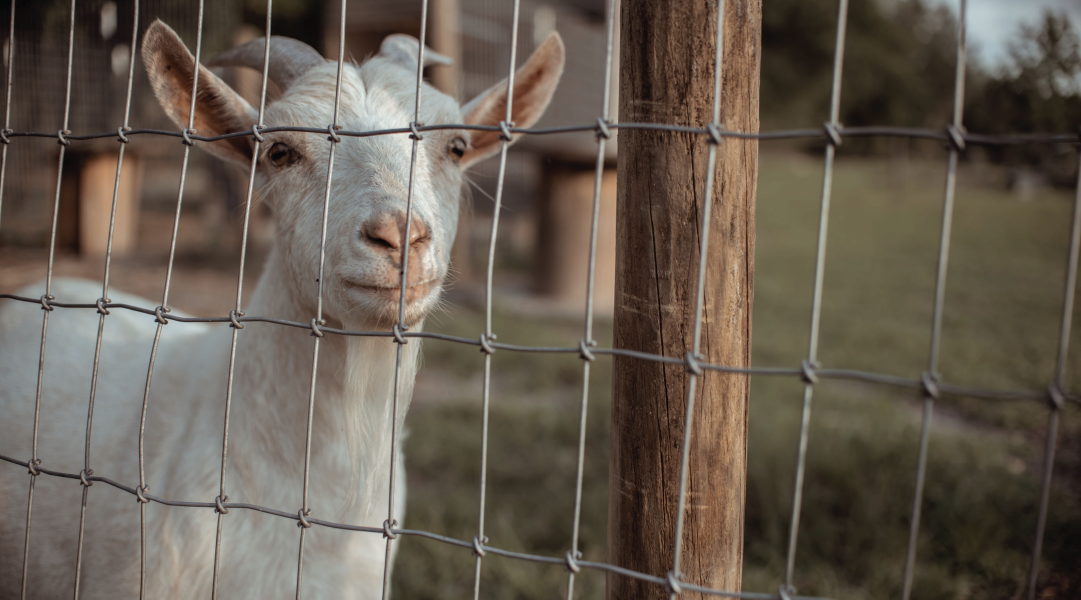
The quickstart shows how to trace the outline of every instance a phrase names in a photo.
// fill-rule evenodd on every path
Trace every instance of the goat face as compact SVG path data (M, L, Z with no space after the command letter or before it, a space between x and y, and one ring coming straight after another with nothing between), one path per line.
M385 328L398 321L402 258L408 252L405 300L405 325L417 324L437 302L447 275L456 228L464 169L500 150L498 132L457 130L425 131L416 149L415 167L411 177L413 141L408 134L349 137L331 145L326 135L300 132L266 133L255 156L255 144L246 136L201 145L211 154L249 169L254 158L263 194L277 215L278 247L284 279L296 306L314 313L328 169L334 152L333 175L326 224L324 283L324 314L348 326ZM410 36L392 35L384 41L380 54L360 65L343 64L337 123L345 130L366 131L401 128L414 120L418 41ZM311 127L334 122L337 62L324 60L313 48L288 38L271 37L269 76L284 90L282 98L266 108L264 122L267 127ZM156 96L170 118L181 127L188 127L194 59L176 33L157 20L145 34L142 55ZM520 127L529 127L542 115L561 76L565 52L558 34L552 34L516 74L512 119ZM200 65L194 127L204 137L253 129L259 114L225 83ZM505 118L507 86L505 80L464 106L424 83L418 121L428 124L496 125ZM265 40L259 39L214 58L209 64L262 68ZM448 60L425 48L425 66ZM412 178L412 219L406 228L407 201Z

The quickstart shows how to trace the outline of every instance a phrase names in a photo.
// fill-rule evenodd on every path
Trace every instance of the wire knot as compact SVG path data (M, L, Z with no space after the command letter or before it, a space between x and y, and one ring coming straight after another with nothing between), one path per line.
M796 593L796 589L794 586L783 584L778 588L778 595L781 600L792 600L792 598Z
M70 141L64 135L71 135L73 131L61 129L59 130L57 135L58 139L58 144L65 146L70 146Z
M584 360L591 362L595 359L595 355L590 352L589 348L598 346L596 340L588 340L583 339L579 341L579 349L580 357Z
M93 485L93 482L87 479L88 477L93 475L93 469L84 469L79 472L79 477L81 484L85 487L89 487Z
M389 539L393 540L398 538L398 534L393 532L391 529L398 526L398 520L384 520L383 527L383 535L384 539Z
M102 315L109 315L111 314L105 304L111 303L111 300L106 298L100 298L96 300L97 312Z
M55 297L51 295L41 295L40 302L42 305L43 310L49 311L53 311L55 307L53 307L50 303L51 300L55 300Z
M131 127L122 126L117 128L118 141L125 144L130 142L129 138L124 134L128 131L131 131Z
M36 458L28 461L28 471L31 476L36 476L41 473L36 469L42 462L40 458Z
M565 554L566 567L570 572L577 575L581 572L581 568L575 560L582 557L582 553L569 550Z
M675 595L679 595L683 592L679 579L679 575L673 571L669 571L666 576L666 587L669 594Z
M600 117L597 117L597 134L596 132L597 138L610 139L611 135L610 131L608 127L608 121L607 121Z
M489 540L487 536L474 536L472 541L473 547L473 552L475 556L482 558L486 556L486 551L483 546L483 544L487 543Z
M722 143L722 139L719 127L713 123L709 123L706 127L709 138L709 143L715 145L719 145Z
M496 340L497 336L494 334L481 334L479 339L480 339L481 352L490 355L495 353L496 349L492 346L490 344Z
M238 318L243 316L246 314L242 311L240 311L233 309L229 315L231 326L236 329L243 329L244 325L239 322Z
M298 521L297 526L306 529L311 528L312 524L306 518L311 515L311 509L303 509L303 508L298 511Z
M265 139L260 132L261 129L265 129L266 125L253 124L252 128L253 140L259 143L265 142Z
M166 307L162 306L157 306L154 311L155 315L155 321L162 325L168 324L168 320L165 318L164 313L169 313L170 309Z
M191 128L193 129L186 129L182 130L182 143L185 145L190 147L194 145L193 140L188 136L197 134L197 129Z
M819 380L817 375L814 370L820 366L817 362L813 362L806 360L801 361L800 372L800 377L803 382L807 384L816 384Z
M223 502L228 502L228 496L222 496L220 495L215 498L215 511L219 514L225 515L229 513L229 510L223 504Z
M408 326L402 326L396 323L392 327L392 331L393 337L395 342L403 345L408 343L408 340L403 337L403 332L408 331Z
M924 396L937 401L940 397L940 390L937 384L937 377L929 372L924 372L921 376L921 390Z
M500 121L499 125L500 131L500 137L503 141L509 142L513 141L512 135L509 128L514 123L509 124L505 121Z
M414 121L409 123L409 127L411 132L409 138L418 141L420 141L424 139L420 132L418 131L418 127L423 127L425 124Z
M1058 382L1048 385L1048 397L1052 410L1060 410L1064 408L1066 404L1066 394Z
M312 330L312 335L320 338L324 337L324 333L319 327L326 324L326 319L320 319L312 318L310 325Z
M832 146L837 147L842 146L842 137L840 132L843 127L839 123L827 122L824 125L824 131L828 141Z
M966 150L966 144L964 136L966 132L963 127L951 125L946 128L947 137L951 147L958 152L962 152Z
M337 143L341 143L341 137L335 132L343 128L339 125L332 124L327 127L328 135L328 140Z
M0 128L0 142L6 145L11 143L11 140L7 136L14 131L10 129L4 129Z
M144 484L143 486L136 486L135 491L137 497L137 501L142 504L146 504L150 502L150 501L144 494L149 492L149 486Z
M692 352L688 352L685 357L686 366L688 371L696 376L702 376L704 372L698 361L700 357L696 357Z

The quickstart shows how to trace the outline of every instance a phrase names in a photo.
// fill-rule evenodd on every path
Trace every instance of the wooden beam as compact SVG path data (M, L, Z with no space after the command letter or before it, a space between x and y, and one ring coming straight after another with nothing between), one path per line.
M708 143L704 136L628 129L619 134L616 282L614 346L683 359L692 350L703 201L712 202L700 360L732 366L749 366L753 294L757 142L727 139L719 145L714 174L706 174ZM689 376L685 366L616 357L613 371L608 562L661 577L672 570ZM708 372L697 380L682 540L682 581L732 591L741 590L749 377ZM619 102L619 120L703 127L712 120L717 0L622 0ZM762 0L727 0L725 12L720 127L727 130L758 131ZM606 597L612 600L668 598L665 588L609 573ZM715 177L712 198L703 199L706 175ZM684 592L680 598L699 598L698 594Z

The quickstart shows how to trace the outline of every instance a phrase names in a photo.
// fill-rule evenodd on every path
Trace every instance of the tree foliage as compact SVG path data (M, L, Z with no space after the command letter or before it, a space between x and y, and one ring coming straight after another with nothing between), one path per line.
M870 0L850 3L849 8L839 121L848 126L877 125L941 128L951 121L956 60L957 20L947 8L920 0ZM967 62L965 124L973 132L990 133L1075 132L1081 124L1081 41L1066 14L1047 11L1037 25L1022 25L1010 47L1008 64L992 71L970 54ZM762 117L764 128L805 126L828 120L838 0L768 0L763 6ZM1037 164L1044 168L1062 162L1063 148L1032 146L990 149L987 156L999 162ZM854 145L865 151L876 150L874 141ZM1062 175L1062 165L1049 167Z

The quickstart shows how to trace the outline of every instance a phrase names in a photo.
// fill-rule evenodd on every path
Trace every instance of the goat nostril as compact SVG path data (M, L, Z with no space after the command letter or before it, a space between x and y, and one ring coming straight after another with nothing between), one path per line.
M376 246L382 247L388 249L397 249L397 245L393 244L387 240L371 234L366 234L365 236L368 242Z
M375 223L370 223L363 227L361 232L364 239L367 243L378 248L386 250L399 250L401 246L402 234L397 224L393 221L384 219Z
M430 240L430 233L425 223L417 218L412 219L410 235L410 245L415 246L423 244Z

